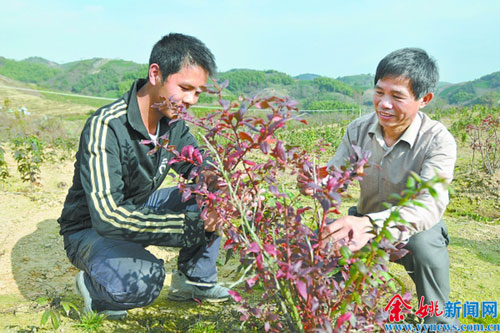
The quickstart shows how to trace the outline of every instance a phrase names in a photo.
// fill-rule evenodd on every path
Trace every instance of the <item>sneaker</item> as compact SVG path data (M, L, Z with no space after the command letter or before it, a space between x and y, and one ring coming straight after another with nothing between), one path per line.
M78 292L83 298L84 302L84 306L83 313L85 314L89 313L93 311L92 306L92 299L84 281L84 273L85 272L81 271L76 275L75 280L76 288ZM114 320L120 320L125 319L128 315L127 311L123 310L105 310L98 313L107 317L107 319Z
M172 275L172 279L168 295L168 299L177 301L195 300L213 302L222 302L227 301L230 297L229 292L228 294L229 289L217 284L210 288L206 289L201 289L191 283L183 273L179 271L174 271Z

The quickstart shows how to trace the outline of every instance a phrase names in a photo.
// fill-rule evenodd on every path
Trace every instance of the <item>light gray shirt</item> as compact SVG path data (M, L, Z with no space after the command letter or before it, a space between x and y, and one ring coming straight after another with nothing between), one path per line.
M406 187L406 183L411 171L415 172L424 180L428 180L435 176L436 172L445 179L448 184L452 180L457 151L455 140L443 124L437 121L432 120L425 114L419 111L414 120L398 140L389 148L384 141L382 131L375 112L369 114L355 120L349 124L342 141L334 157L329 161L328 166L333 166L339 167L345 164L346 159L354 153L352 145L360 146L363 151L371 151L372 155L367 163L371 166L363 168L365 175L360 182L360 196L357 207L358 213L368 216L379 226L389 217L391 210L384 207L381 203L386 202L395 205L397 200L388 198L390 194L396 193L400 194ZM426 208L411 205L400 209L400 216L412 225L407 231L402 232L393 225L389 228L396 241L402 241L414 234L431 228L441 220L449 200L447 186L438 183L435 187L438 196L435 200L427 191L421 194L415 199L424 204Z

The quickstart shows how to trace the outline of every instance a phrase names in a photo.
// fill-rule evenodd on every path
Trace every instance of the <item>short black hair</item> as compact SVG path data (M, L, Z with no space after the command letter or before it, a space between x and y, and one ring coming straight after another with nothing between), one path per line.
M409 79L410 84L410 88L417 100L429 93L434 91L439 80L439 75L436 61L429 56L425 51L419 48L404 48L392 52L383 58L379 63L377 67L374 83L376 85L379 80L388 77L396 78L397 77L405 77Z
M216 71L216 67L214 55L211 52L201 41L194 37L177 33L171 33L166 35L155 44L152 50L149 61L149 66L154 63L159 65L162 75L162 79L166 80L169 75L179 72L183 66L190 65L197 65L201 67L211 76L215 75Z

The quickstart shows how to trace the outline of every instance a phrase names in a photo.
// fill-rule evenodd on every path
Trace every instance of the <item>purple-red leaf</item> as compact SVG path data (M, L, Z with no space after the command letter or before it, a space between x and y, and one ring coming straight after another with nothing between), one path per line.
M265 154L268 154L270 149L270 144L265 141L261 143L260 146L261 151Z
M250 246L247 251L247 252L252 253L257 253L261 251L261 250L257 242L252 242L250 245Z
M255 275L255 276L246 280L246 285L247 283L248 288L252 288L258 280L259 279L258 275Z
M264 250L269 254L274 256L278 254L278 252L276 248L273 244L265 244L264 246Z
M219 87L221 90L227 88L227 87L229 83L229 82L226 78L226 80L219 84Z
M344 323L346 321L350 319L352 315L352 313L350 312L346 313L345 313L340 316L337 321L337 329L341 327Z
M307 300L308 293L307 292L306 284L301 280L296 280L295 282L297 289L299 293L305 301L306 300Z
M238 303L242 301L242 299L241 295L237 292L232 290L228 290L228 293L231 295L234 300L234 301L238 302Z
M238 134L240 138L240 139L249 141L249 142L253 143L253 141L252 137L248 134L244 132L239 132Z

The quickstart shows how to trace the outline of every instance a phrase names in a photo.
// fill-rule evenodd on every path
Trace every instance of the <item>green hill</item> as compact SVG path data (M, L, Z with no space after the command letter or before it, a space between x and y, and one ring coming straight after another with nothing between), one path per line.
M105 97L119 97L128 89L135 78L140 77L145 77L147 74L147 66L128 61L104 59L97 58L73 62L61 65L39 57L33 57L20 61L12 60L0 57L0 74L16 80L29 83L33 83L40 87L45 88L75 93Z
M218 80L228 80L229 82L227 89L237 95L242 93L251 94L255 93L260 90L273 86L289 86L294 84L295 80L290 75L273 70L269 70L263 71L247 69L233 69L226 72L220 72L217 76Z
M471 81L450 85L439 91L437 95L440 99L445 100L448 104L460 106L468 106L478 104L492 106L496 106L500 105L500 71L499 71L481 77L481 78Z
M365 74L345 76L336 79L307 73L293 77L285 73L273 70L232 69L228 71L218 73L217 77L219 81L229 80L226 94L237 96L241 95L268 94L281 96L288 95L298 100L302 109L329 110L335 109L366 108L371 105L371 92L374 78L372 74ZM95 58L60 64L38 57L32 57L19 61L0 57L0 75L23 82L34 84L42 88L87 95L113 98L118 97L128 90L134 79L147 76L148 65L123 60ZM498 105L500 98L500 72L495 72L473 81L456 84L440 82L438 88L437 101L432 103L436 106L452 105L456 106L477 104ZM209 96L203 96L201 103L209 103L214 100Z
M12 60L0 57L0 74L23 82L32 83L42 88L50 89L80 94L114 98L122 95L130 86L134 79L141 77L146 77L148 65L138 64L130 61L95 58L60 64L38 57L33 57L20 61ZM305 74L296 79L287 74L273 70L232 69L228 71L218 73L217 78L220 81L228 80L227 94L237 96L241 95L268 94L282 96L287 95L291 96L299 101L301 108L323 109L356 108L357 106L353 99L354 89L348 84L339 80L312 74ZM204 95L201 102L206 103L213 100Z
M303 73L305 74L301 74L293 77L295 78L293 79L304 80L312 80L318 77L320 77L320 75L309 73Z
M26 62L37 63L39 64L46 65L49 67L57 67L60 65L56 63L48 60L41 57L30 57L23 60Z
M338 77L337 80L338 80L345 83L350 86L359 91L365 91L365 90L373 88L374 82L374 75L370 74L360 74L358 75L353 75L341 77Z
M27 60L19 61L11 60L0 56L0 74L13 79L20 81L29 83L40 84L61 73L63 71L58 67L54 67L38 61L33 61Z

